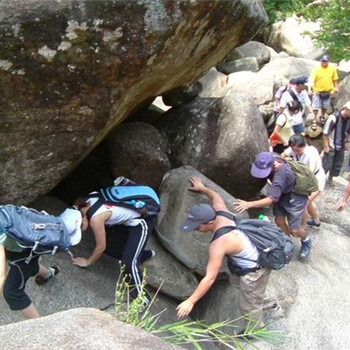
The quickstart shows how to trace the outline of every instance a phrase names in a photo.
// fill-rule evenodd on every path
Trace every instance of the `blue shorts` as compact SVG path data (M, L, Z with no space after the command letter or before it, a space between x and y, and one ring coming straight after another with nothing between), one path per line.
M303 121L302 123L297 125L293 125L293 130L295 134L299 134L304 132L305 130L305 126Z
M308 196L299 195L292 192L293 193L282 194L278 202L273 204L273 213L275 217L287 217L288 224L291 229L300 229L302 226L302 222L304 214L307 204Z

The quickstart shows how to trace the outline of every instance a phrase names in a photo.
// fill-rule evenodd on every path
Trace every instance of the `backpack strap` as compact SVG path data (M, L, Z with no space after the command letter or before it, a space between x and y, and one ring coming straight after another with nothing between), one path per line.
M210 242L211 243L225 234L232 231L233 230L237 228L236 226L223 226L214 232L213 236Z
M86 218L87 217L89 221L96 212L104 203L100 198L87 210L86 214Z
M216 211L216 215L225 217L236 222L237 218L233 213L227 211L223 211L219 210L221 211Z
M293 99L294 101L299 102L300 102L298 98L292 89L289 89L288 92Z

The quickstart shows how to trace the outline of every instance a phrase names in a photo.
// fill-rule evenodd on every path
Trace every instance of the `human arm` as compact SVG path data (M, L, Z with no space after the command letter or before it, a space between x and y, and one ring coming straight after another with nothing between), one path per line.
M237 202L234 203L235 211L239 213L241 213L245 211L246 210L254 208L260 208L266 206L272 205L274 202L275 201L271 198L267 197L262 199L250 202L238 199Z
M202 182L198 177L193 176L189 179L191 183L191 187L188 189L195 192L199 192L204 194L209 198L211 199L213 207L216 211L219 210L228 210L226 205L224 201L220 195L215 191L205 186Z
M330 152L329 143L329 138L328 134L323 134L324 151L325 154L328 154Z
M195 303L202 297L206 294L215 281L221 267L223 259L225 255L225 251L223 245L218 242L213 242L209 248L209 259L208 264L206 270L206 274L204 278L200 282L195 290L190 297L181 303L177 307L177 313L178 319L187 316L192 310Z
M106 239L105 222L110 218L111 214L110 212L105 212L93 217L90 221L90 226L94 233L96 245L90 257L86 259L81 257L73 258L72 263L80 267L87 267L97 262L102 255L106 248Z
M350 195L350 181L347 187L344 195L337 209L339 211L340 211L344 210L347 204L347 201Z
M0 295L4 294L3 293L3 288L5 283L6 277L6 256L5 249L3 245L0 245Z

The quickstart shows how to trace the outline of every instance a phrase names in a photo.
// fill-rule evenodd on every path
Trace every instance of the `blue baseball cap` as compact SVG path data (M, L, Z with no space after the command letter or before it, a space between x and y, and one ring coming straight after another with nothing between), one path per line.
M325 54L321 56L321 61L330 61L330 59L329 55Z
M200 224L204 224L216 218L216 213L214 209L211 205L207 204L198 204L191 207L190 211L186 220L179 228L183 231L189 232L192 231L196 230L199 226Z
M253 177L260 178L267 178L271 172L274 162L275 159L273 153L269 152L261 152L256 158L253 165L252 166L251 170L251 174Z
M296 79L295 81L296 85L304 85L308 83L308 78L305 76L301 76L297 78Z

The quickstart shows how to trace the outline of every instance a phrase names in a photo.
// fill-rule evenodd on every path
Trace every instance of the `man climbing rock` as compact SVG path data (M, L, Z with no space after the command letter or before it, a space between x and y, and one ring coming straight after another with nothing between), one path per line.
M198 300L205 295L215 281L225 256L234 260L239 267L245 270L245 274L239 277L239 282L238 286L239 290L239 308L242 315L248 315L257 320L259 328L264 325L262 319L262 310L277 309L279 306L274 299L266 297L265 293L271 270L265 267L260 267L257 262L258 258L258 250L245 234L241 230L233 229L211 242L209 248L209 260L207 265L206 274L190 297L178 305L177 309L179 318L187 316L191 312L193 307ZM195 205L191 208L186 221L180 227L183 231L188 232L196 230L200 232L210 232L214 233L221 228L229 226L236 226L233 216L229 211L224 201L218 193L204 185L199 178L193 176L190 180L192 186L189 190L202 193L211 199L213 205L205 204L199 204ZM232 220L225 216L223 214L231 214Z
M253 208L260 208L266 206L273 205L273 212L275 216L275 222L286 234L300 237L301 243L300 258L304 259L310 255L311 249L311 241L302 225L302 222L307 204L308 196L304 195L300 195L293 192L296 181L296 176L290 165L282 158L270 152L261 152L256 158L251 170L252 177L270 180L271 184L266 198L250 202L239 200L234 204L237 212L241 212Z

